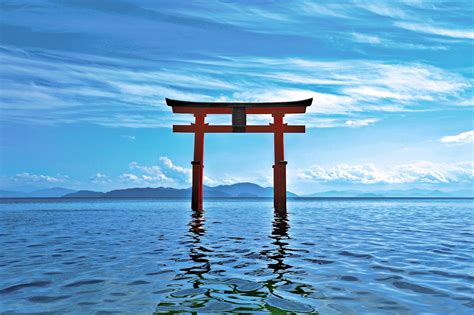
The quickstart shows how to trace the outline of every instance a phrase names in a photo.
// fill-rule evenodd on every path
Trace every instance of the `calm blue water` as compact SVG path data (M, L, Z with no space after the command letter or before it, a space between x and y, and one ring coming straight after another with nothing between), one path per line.
M239 311L244 313L317 312L324 314L412 314L416 313L469 314L474 313L474 228L474 206L472 200L290 200L288 215L274 216L271 200L205 200L205 213L192 215L188 200L34 200L30 201L4 201L0 203L0 313L110 314L115 313L133 314L207 312Z

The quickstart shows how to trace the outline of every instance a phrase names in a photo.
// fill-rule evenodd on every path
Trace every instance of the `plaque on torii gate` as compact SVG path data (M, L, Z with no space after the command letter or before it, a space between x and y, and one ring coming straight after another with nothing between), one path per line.
M274 133L274 152L275 162L273 166L274 180L274 207L276 211L286 211L286 162L284 158L284 133L305 133L305 125L289 125L283 122L284 114L301 114L306 112L306 108L312 104L312 98L298 101L284 102L249 103L245 102L194 102L175 100L166 98L167 105L172 107L173 113L188 114L193 114L195 118L195 123L188 125L173 125L173 132L194 133L194 158L192 162L192 209L198 211L202 210L203 188L204 133ZM232 114L232 125L210 125L205 122L205 117L210 114ZM246 114L271 114L274 122L267 125L247 125Z

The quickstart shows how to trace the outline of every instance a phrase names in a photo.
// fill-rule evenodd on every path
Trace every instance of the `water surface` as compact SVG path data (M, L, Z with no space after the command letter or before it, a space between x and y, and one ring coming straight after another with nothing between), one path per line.
M42 313L63 314L133 314L209 312L284 313L359 314L363 313L394 314L432 313L441 314L473 314L474 278L473 270L474 238L474 208L472 200L356 200L289 200L288 215L274 215L271 200L206 200L204 213L192 213L188 200L3 200L0 204L0 314Z

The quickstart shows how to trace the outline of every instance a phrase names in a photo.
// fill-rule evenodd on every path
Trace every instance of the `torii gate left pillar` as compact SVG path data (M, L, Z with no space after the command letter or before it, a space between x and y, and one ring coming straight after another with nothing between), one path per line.
M204 167L203 163L204 159L204 126L205 114L195 114L195 126L194 153L194 160L191 162L192 166L192 210L202 210L203 190Z
M204 147L204 133L238 133L242 132L251 133L274 133L274 158L275 162L273 166L274 180L274 207L276 212L286 212L286 162L284 158L284 133L305 133L305 126L290 126L282 122L285 114L305 113L306 107L311 105L312 99L293 102L265 103L220 103L188 102L166 99L167 104L172 107L174 113L183 113L194 114L195 119L195 123L190 125L173 125L173 132L190 132L194 133L194 159L192 162L192 199L191 206L193 210L200 211L203 209ZM246 114L271 114L273 118L273 124L267 125L246 125ZM232 125L210 125L205 123L205 118L208 114L232 114Z

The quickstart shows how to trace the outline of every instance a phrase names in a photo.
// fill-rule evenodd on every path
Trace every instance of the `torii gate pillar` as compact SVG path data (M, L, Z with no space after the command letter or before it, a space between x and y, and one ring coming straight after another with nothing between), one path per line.
M286 165L287 163L284 159L284 143L283 120L284 114L273 114L274 124L274 163L273 167L274 173L273 179L274 193L274 208L279 211L286 211Z
M206 115L202 114L195 114L195 127L194 152L194 160L191 162L192 166L192 210L202 210L203 190L203 171L204 167L203 163L204 159L204 120Z
M284 114L294 114L305 113L307 107L311 105L312 99L290 102L254 103L221 103L199 102L189 102L166 99L167 104L172 107L174 113L181 113L194 114L195 123L190 125L173 125L173 132L189 132L194 133L194 159L192 163L192 197L191 208L196 211L201 211L203 207L204 133L274 133L274 163L273 167L274 179L274 207L276 212L286 212L286 162L284 156L284 133L305 133L305 126L290 126L283 123ZM246 125L246 114L271 114L273 118L273 124L267 125ZM232 114L232 125L210 125L205 123L206 114Z

